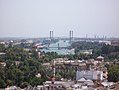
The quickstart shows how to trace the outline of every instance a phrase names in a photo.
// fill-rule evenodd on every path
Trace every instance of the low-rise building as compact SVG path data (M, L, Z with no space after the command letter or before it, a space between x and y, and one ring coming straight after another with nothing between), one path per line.
M80 71L77 71L76 74L76 80L78 80L82 78L90 79L91 80L101 80L101 82L104 78L103 77L103 71L93 70L84 70Z

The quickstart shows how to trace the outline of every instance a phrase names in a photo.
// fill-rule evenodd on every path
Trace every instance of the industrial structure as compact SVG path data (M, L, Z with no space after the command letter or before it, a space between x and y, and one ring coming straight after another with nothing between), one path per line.
M50 39L53 39L53 31L50 31Z
M72 42L73 38L73 31L69 31L69 42Z

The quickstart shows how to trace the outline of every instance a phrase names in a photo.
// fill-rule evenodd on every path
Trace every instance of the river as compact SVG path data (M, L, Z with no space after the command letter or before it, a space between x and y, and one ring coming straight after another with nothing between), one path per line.
M70 49L63 48L61 47L66 47L70 46L70 44L68 40L66 41L63 40L59 40L58 42L50 44L48 49L42 49L39 51L50 52L55 52L59 54L60 55L74 54L74 49L68 50ZM62 49L59 49L60 48Z

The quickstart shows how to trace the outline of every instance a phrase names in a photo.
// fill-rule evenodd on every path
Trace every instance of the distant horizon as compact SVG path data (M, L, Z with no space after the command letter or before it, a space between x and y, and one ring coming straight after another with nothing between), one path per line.
M39 37L41 36L37 37L19 37L15 36L3 37L0 36L0 40L2 38L16 38L20 39L24 38L22 39L35 38L50 38L50 36L44 37ZM95 37L94 36L90 37L83 36L85 37L81 36L83 37L78 37L74 36L73 38L96 38L96 39L100 38L98 39L103 38L119 38L119 37L106 37L108 36L103 37L99 36ZM69 36L60 36L56 37L56 36L52 38L69 38Z

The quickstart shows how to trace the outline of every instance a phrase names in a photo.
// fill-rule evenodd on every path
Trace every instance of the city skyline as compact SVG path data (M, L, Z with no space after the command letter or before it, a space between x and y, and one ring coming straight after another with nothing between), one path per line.
M54 33L54 37L68 37L69 35L69 30L74 31L74 37L93 37L96 35L100 37L106 36L107 37L119 37L119 10L119 0L70 0L57 0L59 1L53 0L34 0L36 1L30 0L0 0L0 13L1 11L0 18L0 37L49 37L49 31L53 31Z

